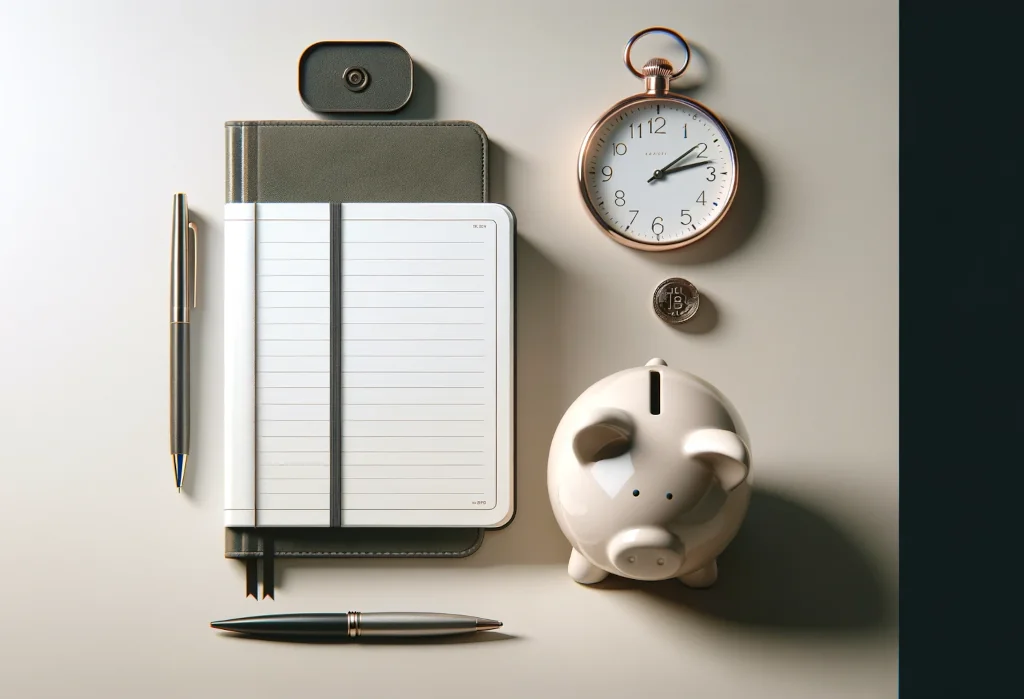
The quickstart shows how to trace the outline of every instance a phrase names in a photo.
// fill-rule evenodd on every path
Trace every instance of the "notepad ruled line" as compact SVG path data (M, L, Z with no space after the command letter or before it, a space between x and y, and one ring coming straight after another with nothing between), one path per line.
M453 258L438 257L418 256L414 259L418 262L432 261L451 262L460 262L464 261L479 262L485 261L485 258ZM409 257L368 257L362 258L347 256L346 261L387 261L404 262L409 261Z
M393 374L483 374L483 371L469 370L432 371L426 370L421 370L409 371L405 370L379 371L361 370L359 371L343 371L342 374L384 374L388 375ZM268 374L330 374L329 370L321 371L304 371L300 370L292 371L282 371L278 370L272 371L265 370L261 373Z
M443 407L472 406L481 406L486 405L483 403L473 403L459 402L437 403L407 402L403 403L390 402L386 403L358 403L346 402L345 406L423 406L428 407L432 406ZM298 405L291 403L258 402L257 405L266 407L275 406L293 406ZM300 405L309 406L329 406L328 402L318 403L304 402Z
M422 477L343 477L344 480L428 480ZM439 477L436 476L429 479L430 480L485 480L485 478L479 477L467 477L463 476L453 477L449 476Z
M346 278L353 277L393 277L397 278L412 277L483 277L486 275L480 274L461 274L455 273L441 274L408 273L394 274L345 274Z
M381 450L377 449L369 450L350 450L346 449L341 452L346 454L361 453L376 453L407 454L426 454L430 453L434 454L443 453L484 453L484 450L474 450L444 449L436 450L426 449L404 450ZM286 452L277 452L280 453L288 453ZM263 452L266 453L273 453L271 452Z
M374 245L387 244L437 244L445 245L450 244L469 244L484 245L485 241L466 240L458 241L453 240L441 241L437 240L433 241L429 240L409 240L365 241L356 241L346 240L343 245L373 244Z
M366 422L371 423L375 422L384 423L407 422L486 422L481 419L450 419L432 418L410 419L398 419L389 418L385 419L345 419L344 422ZM310 422L323 423L330 422L330 419L319 420L315 419L295 418L288 419L282 418L272 418L274 419L258 420L258 422Z
M408 492L386 493L381 493L373 491L346 491L346 495L434 495L465 495L482 496L487 494L483 492L470 492L466 491L450 492L428 491L430 492Z

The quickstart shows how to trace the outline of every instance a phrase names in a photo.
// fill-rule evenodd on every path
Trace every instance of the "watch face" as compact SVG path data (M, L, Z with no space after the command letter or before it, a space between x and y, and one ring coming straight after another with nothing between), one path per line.
M645 98L618 108L596 125L584 145L579 163L582 193L590 211L604 227L636 247L656 249L680 247L696 240L712 229L721 219L730 205L736 188L737 166L734 145L722 123L705 109L685 99L666 97Z

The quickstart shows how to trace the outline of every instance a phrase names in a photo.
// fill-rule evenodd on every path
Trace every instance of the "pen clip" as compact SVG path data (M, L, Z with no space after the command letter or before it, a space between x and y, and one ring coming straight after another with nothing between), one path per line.
M198 246L197 229L196 224L190 221L187 226L191 233L189 237L190 244L192 249L191 279L191 302L189 305L193 308L197 308L198 286Z

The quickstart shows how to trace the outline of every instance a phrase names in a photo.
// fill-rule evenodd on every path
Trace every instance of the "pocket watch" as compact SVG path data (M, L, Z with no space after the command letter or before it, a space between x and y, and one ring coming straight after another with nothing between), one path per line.
M673 250L689 245L709 234L724 219L734 199L738 181L738 164L735 143L726 126L710 109L692 99L670 91L670 82L685 72L692 52L684 37L669 28L652 27L636 34L625 44L624 61L630 72L644 81L645 91L629 96L610 107L590 128L582 143L578 157L577 174L581 196L591 217L613 240L631 248L649 251ZM664 58L651 58L639 72L631 63L631 51L636 39L655 31L673 36L686 50L682 66L676 69Z

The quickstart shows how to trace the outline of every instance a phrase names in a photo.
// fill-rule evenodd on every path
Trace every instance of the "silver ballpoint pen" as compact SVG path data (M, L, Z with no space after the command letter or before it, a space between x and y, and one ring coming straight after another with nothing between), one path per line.
M346 613L281 614L249 617L210 622L212 628L265 638L404 637L443 636L492 630L502 627L501 621L454 614L403 612L364 613L351 611Z
M190 313L196 305L198 253L197 249L196 226L190 221L186 194L176 193L174 197L172 231L171 274L170 383L170 448L174 468L176 485L179 493L183 483L190 444Z

